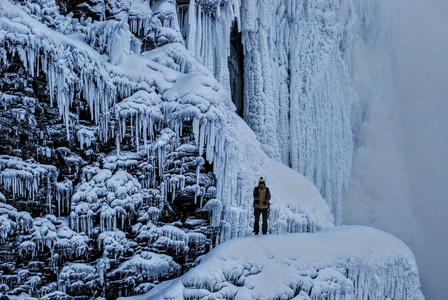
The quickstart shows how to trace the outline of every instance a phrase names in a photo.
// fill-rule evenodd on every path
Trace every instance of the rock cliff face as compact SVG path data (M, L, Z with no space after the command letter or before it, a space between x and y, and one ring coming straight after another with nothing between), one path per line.
M201 210L206 202L216 196L216 181L210 164L206 162L194 139L192 121L182 124L182 133L175 133L161 117L162 111L151 112L145 101L161 102L158 92L118 96L119 105L113 110L116 130L120 132L120 152L116 151L116 140L99 137L100 120L93 117L89 106L98 92L90 86L81 91L69 86L84 76L81 63L71 70L70 64L87 56L60 57L55 45L23 32L24 41L17 38L20 33L12 30L1 30L0 99L0 197L0 256L1 292L16 296L24 292L37 299L49 294L61 298L65 295L84 295L76 298L104 297L112 299L120 295L130 295L148 290L154 282L178 276L191 266L197 257L207 252L214 242L217 230L210 225L207 211ZM93 1L39 1L33 4L18 1L0 9L2 14L29 14L28 18L38 26L43 24L57 34L79 34L110 61L117 63L127 46L115 53L120 37L113 43L111 35L121 34L136 44L148 42L149 48L161 45L170 41L171 35L162 42L155 39L150 42L136 38L143 31L146 38L152 21L154 27L169 19L170 15L153 18L148 2L137 3L147 10L134 11L131 2ZM62 90L71 88L72 98L63 111ZM152 128L137 128L139 119L152 118ZM57 87L55 82L64 76L73 76ZM110 107L101 107L96 113L106 115ZM94 85L100 84L92 73L87 75ZM54 74L54 64L60 64L60 74ZM139 130L146 135L138 140ZM123 15L127 20L118 22ZM151 138L152 143L146 141L146 137Z

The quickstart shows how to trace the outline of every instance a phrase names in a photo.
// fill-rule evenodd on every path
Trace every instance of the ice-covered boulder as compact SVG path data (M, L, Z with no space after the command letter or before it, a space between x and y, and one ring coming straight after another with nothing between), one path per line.
M125 171L120 169L114 173L107 169L97 169L92 171L96 173L91 180L82 183L77 187L72 199L72 211L70 215L70 222L72 229L78 232L84 232L89 235L92 234L94 225L93 220L94 216L99 215L101 232L113 230L119 227L123 228L126 220L131 216L136 214L136 210L142 205L143 200L140 192L141 186L137 179Z

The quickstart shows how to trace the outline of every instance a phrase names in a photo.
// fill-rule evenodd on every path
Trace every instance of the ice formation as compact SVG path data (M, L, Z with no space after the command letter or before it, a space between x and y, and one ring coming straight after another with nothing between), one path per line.
M200 299L204 298L243 299L405 299L424 299L419 288L417 268L414 256L403 242L390 235L372 228L356 226L342 226L312 234L292 234L240 239L236 239L225 243L212 250L201 262L198 266L179 278L157 287L137 299Z
M152 280L150 281L158 280L165 276L169 274L177 274L180 270L180 266L176 263L173 260L170 256L165 255L161 255L154 253L145 251L132 257L132 258L122 264L115 270L114 270L112 275L117 274L123 277L128 276L131 274L142 276L147 280Z
M33 220L29 213L25 212L18 212L13 206L0 202L0 211L2 220L1 225L0 237L4 240L10 234L15 231L29 232L33 225Z
M141 194L137 193L141 188L139 182L124 170L119 170L113 174L110 170L104 169L99 169L96 175L93 176L91 180L80 184L71 199L72 205L70 217L71 228L78 232L84 232L91 236L93 229L93 221L94 217L99 217L101 232L110 231L119 228L123 229L125 225L133 215L136 215L138 209L142 204L143 200Z
M295 1L285 0L267 1L190 1L187 13L181 15L181 30L185 32L188 49L197 55L202 63L210 69L221 84L228 89L230 75L227 62L230 52L230 32L234 23L241 34L241 43L244 50L244 119L256 134L266 153L305 175L314 182L330 206L334 215L339 219L341 194L350 172L353 146L350 119L351 104L355 96L351 90L350 73L352 42L355 38L353 29L356 17L353 6L349 1ZM372 4L362 1L369 8Z
M39 164L32 161L24 161L19 158L4 155L0 155L0 183L4 188L12 193L13 200L17 197L29 197L33 201L38 190L39 185L44 185L47 192L47 203L49 212L52 212L51 204L53 184L54 184L58 173L56 166Z
M99 284L100 284L97 271L94 267L86 264L78 263L73 263L63 268L60 273L58 283L64 293L82 294L86 295L88 291L94 291Z

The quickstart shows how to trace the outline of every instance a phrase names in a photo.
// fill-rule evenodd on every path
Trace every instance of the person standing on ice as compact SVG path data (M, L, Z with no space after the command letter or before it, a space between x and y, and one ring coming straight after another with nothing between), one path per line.
M260 176L259 184L255 187L253 192L254 202L253 201L255 219L254 226L254 231L255 235L259 235L259 227L260 213L262 216L262 233L265 234L267 233L268 223L268 212L270 205L269 201L270 201L271 196L269 188L266 187L265 180Z

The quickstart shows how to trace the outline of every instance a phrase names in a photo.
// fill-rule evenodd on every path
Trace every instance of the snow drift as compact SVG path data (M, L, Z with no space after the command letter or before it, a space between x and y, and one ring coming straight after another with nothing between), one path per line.
M342 226L312 234L292 234L235 239L220 245L204 257L198 266L179 278L156 287L147 294L133 299L234 299L389 299L424 299L419 289L418 274L415 259L406 245L396 238L388 234L369 227L353 226Z

